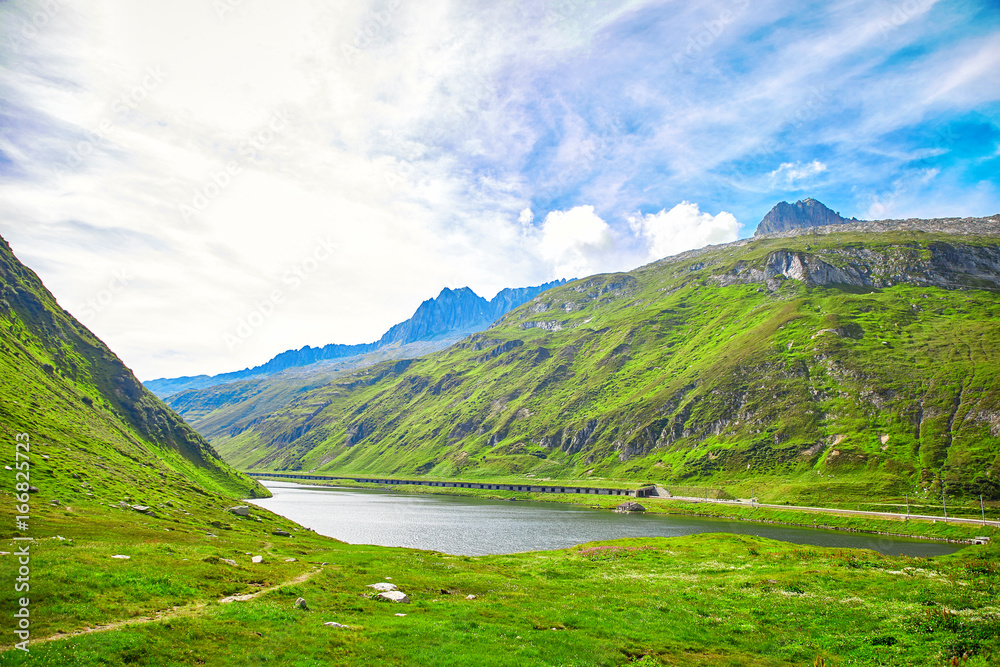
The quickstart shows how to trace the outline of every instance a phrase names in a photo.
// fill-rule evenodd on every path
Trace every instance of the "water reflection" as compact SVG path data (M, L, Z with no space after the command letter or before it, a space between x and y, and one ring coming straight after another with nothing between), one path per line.
M444 495L410 494L376 490L308 486L268 480L264 483L274 497L252 502L323 534L350 543L427 549L458 555L484 555L564 548L585 542L629 537L676 536L708 532L723 532L754 535L796 543L832 547L870 549L891 555L930 556L952 553L960 547L945 543L796 527L670 515L624 514L552 502L515 502Z

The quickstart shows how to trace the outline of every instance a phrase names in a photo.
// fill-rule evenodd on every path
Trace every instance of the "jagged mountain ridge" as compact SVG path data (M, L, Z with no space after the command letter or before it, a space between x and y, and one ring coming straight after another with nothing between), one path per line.
M562 286L509 313L488 331L424 359L376 366L306 392L270 415L213 440L225 457L246 468L469 477L532 473L559 478L585 475L670 480L742 475L776 475L810 485L831 476L862 479L858 483L913 484L931 492L936 484L1000 494L1000 376L999 365L1000 216L982 219L867 223L812 229L802 234L751 239L685 253L627 273L593 277Z
M218 493L231 496L270 495L258 483L229 468L208 442L141 385L128 368L94 335L60 307L35 273L19 262L6 242L0 237L0 365L4 382L0 386L0 428L11 443L15 433L26 433L37 446L33 451L46 456L33 458L32 478L43 488L47 480L67 475L68 461L85 461L95 490L97 479L107 479L107 487L126 478L134 483L161 486L167 483L202 493ZM67 478L60 483L79 487Z
M143 384L157 396L164 398L187 391L207 388L221 384L273 375L289 369L331 360L347 360L399 348L398 357L419 349L421 354L440 349L470 334L483 330L510 310L549 288L563 284L566 280L558 280L532 287L503 289L489 301L467 287L456 289L444 288L437 297L425 300L416 310L411 318L393 326L376 342L364 344L329 344L319 348L309 346L280 353L264 364L238 371L209 376L205 375L154 379ZM433 345L405 347L415 343L438 343Z
M855 218L848 220L815 199L809 198L790 204L782 200L772 208L759 223L754 235L755 237L764 235L797 230L856 222Z

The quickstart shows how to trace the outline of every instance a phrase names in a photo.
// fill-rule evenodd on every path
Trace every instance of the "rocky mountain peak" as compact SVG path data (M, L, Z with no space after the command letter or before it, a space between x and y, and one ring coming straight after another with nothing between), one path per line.
M820 202L812 198L808 198L791 204L781 201L768 212L759 224L754 236L783 232L791 230L817 227L854 222L858 222L855 218L847 219L830 209Z

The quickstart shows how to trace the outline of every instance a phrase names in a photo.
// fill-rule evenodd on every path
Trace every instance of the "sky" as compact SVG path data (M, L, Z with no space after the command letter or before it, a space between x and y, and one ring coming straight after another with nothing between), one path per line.
M487 299L501 289L633 268L680 251L747 237L774 203L814 197L847 217L872 219L1000 214L1000 6L996 1L873 0L840 2L577 0L270 0L0 0L0 233L69 311L105 341L142 380L238 370L305 345L371 342L443 288L468 286Z

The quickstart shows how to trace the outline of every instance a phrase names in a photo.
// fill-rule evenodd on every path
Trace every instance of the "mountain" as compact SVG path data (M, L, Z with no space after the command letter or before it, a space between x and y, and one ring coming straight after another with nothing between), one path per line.
M445 287L437 297L423 301L411 318L392 327L376 342L351 345L329 344L320 348L306 346L298 350L290 350L277 355L263 365L238 371L211 376L205 375L156 379L143 383L150 391L162 398L195 389L201 389L235 381L264 377L292 368L310 365L321 361L336 360L343 362L341 367L357 367L363 363L362 356L380 352L398 358L442 349L472 333L484 330L510 310L552 287L564 284L566 280L559 280L532 287L503 289L491 300L484 299L467 287L454 290ZM408 348L413 343L423 344Z
M790 204L783 201L774 206L765 216L759 224L753 236L757 237L762 235L853 222L859 222L853 218L849 220L844 218L815 199L809 198Z
M32 482L48 494L57 488L73 494L119 499L137 489L160 489L170 486L199 494L216 494L229 497L268 496L268 492L256 482L230 468L207 442L146 389L104 344L63 309L31 270L20 263L4 240L0 238L0 367L3 379L0 389L0 429L6 442L29 440Z
M383 363L290 396L288 402L211 440L227 460L245 469L474 478L539 476L577 480L589 476L635 480L777 483L790 500L815 499L816 490L890 488L894 492L934 494L945 484L950 492L1000 496L1000 218L881 222L832 225L808 234L748 239L674 256L627 273L594 276L552 289L506 315L492 327L450 348L419 359Z

